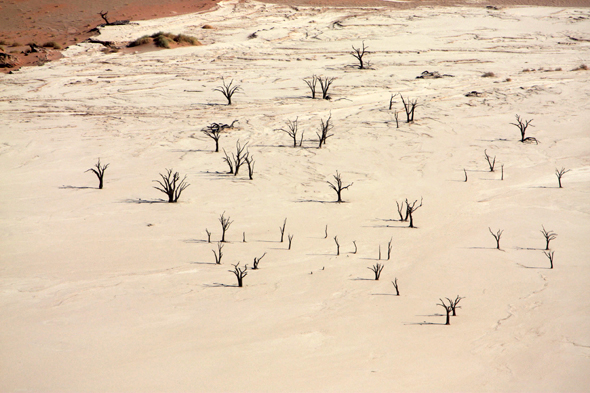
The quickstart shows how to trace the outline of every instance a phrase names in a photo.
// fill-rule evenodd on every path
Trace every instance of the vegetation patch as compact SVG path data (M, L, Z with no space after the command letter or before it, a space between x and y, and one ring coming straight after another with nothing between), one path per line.
M153 42L155 46L168 49L175 46L184 45L201 45L201 43L194 37L182 34L176 35L172 33L158 32L150 36L146 35L143 36L134 41L130 42L127 46L130 47L134 47L147 44Z

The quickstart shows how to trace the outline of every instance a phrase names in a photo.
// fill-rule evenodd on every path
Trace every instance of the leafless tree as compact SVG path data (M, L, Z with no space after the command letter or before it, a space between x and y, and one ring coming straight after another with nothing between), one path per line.
M401 94L400 94L406 115L407 119L407 123L413 122L414 121L414 117L415 109L418 105L418 103L417 99L413 100L408 99L407 103Z
M284 235L286 226L287 218L285 218L282 226L280 227L279 228L281 235L280 242L282 243L284 239Z
M417 200L415 200L411 205L406 198L406 201L405 199L406 207L407 217L409 217L409 226L410 228L414 228L413 221L413 213L421 207L423 199L421 197L420 205L416 206Z
M158 190L168 195L169 200L167 201L170 203L176 203L178 200L183 190L185 190L190 184L186 183L186 176L181 180L178 172L172 173L173 169L166 169L166 174L164 175L160 173L162 180L153 180L161 186L153 186Z
M487 150L488 149L484 150L485 158L488 163L490 170L490 172L494 172L494 168L496 159L496 156L493 157L493 159L487 154Z
M381 273L384 267L384 265L379 263L376 263L375 265L371 267L366 267L369 269L373 271L375 276L375 280L379 280L380 276Z
M501 167L501 179L503 182L504 178L504 164L502 164Z
M358 249L356 243L356 241L353 241L353 244L355 248L353 254L356 254Z
M554 255L555 251L544 251L544 253L549 260L550 262L550 269L554 269L553 268Z
M325 239L327 239L328 235L328 225L326 225L325 228Z
M316 75L312 75L311 79L303 79L310 89L312 94L312 99L315 99L317 82L318 82L319 79L318 78Z
M229 272L234 273L238 281L238 287L242 287L243 285L243 279L247 274L247 266L246 264L243 268L239 268L239 261L236 265L232 265L234 266L234 270L229 270Z
M206 242L211 243L211 232L207 229L205 229L205 230L207 234L208 240L208 241Z
M467 182L468 180L467 172L466 171L464 167L464 171L465 177L464 182Z
M333 125L331 122L331 112L327 120L321 119L320 133L316 132L317 137L318 136L319 140L319 144L318 148L321 148L323 144L324 146L326 143L328 138L334 135L329 132L333 129Z
M221 133L222 129L219 124L215 123L212 123L212 124L206 127L202 130L203 133L214 140L215 142L215 152L219 152L219 140L221 136Z
M388 243L388 249L387 256L387 260L390 260L392 248L392 237Z
M217 243L218 250L217 252L214 250L211 251L214 253L215 259L216 264L221 264L221 260L223 255L222 250L224 246L225 245L220 242Z
M337 193L337 202L339 203L343 202L341 195L342 191L349 188L349 187L353 185L353 183L347 184L349 185L344 186L342 181L341 176L338 171L336 171L336 175L333 175L335 182L333 183L329 181L327 181L327 182L332 189Z
M232 155L234 163L234 174L236 177L238 173L240 168L246 161L246 157L248 157L248 151L244 152L248 143L248 142L242 146L240 144L239 139L236 143L236 155L234 156L232 152Z
M396 277L393 282L392 280L392 283L396 291L396 296L400 296L398 284L397 279Z
M332 98L328 95L328 93L329 89L333 82L336 78L332 77L318 77L318 80L320 84L320 86L322 90L322 98L328 100Z
M352 45L353 51L352 53L351 51L351 55L355 57L359 62L359 69L365 69L365 66L363 61L363 57L369 52L367 51L368 47L365 47L364 40L362 43L362 48L356 48ZM367 62L367 66L371 66L368 64Z
M105 12L100 11L99 14L103 20L104 20L107 25L110 25L110 23L107 17L108 12L109 11Z
M557 234L552 231L547 231L542 225L542 229L541 232L545 238L546 242L546 249L544 250L549 250L549 245L551 240L554 240L557 236Z
M337 254L335 255L339 256L340 245L339 244L337 236L336 237L335 235L334 240L336 244L337 250Z
M253 180L254 166L255 162L253 158L253 155L251 155L247 153L244 158L245 163L246 162L248 169L248 173L250 181L251 180Z
M213 89L214 91L218 91L222 93L228 101L227 105L231 105L232 103L232 97L237 91L242 90L240 86L238 85L233 85L232 87L233 82L233 78L227 85L224 79L223 77L222 79L222 86L219 86Z
M281 128L277 130L279 130L286 133L287 134L293 139L293 147L297 147L298 143L299 143L299 146L302 146L303 136L303 131L302 133L299 142L298 140L298 116L295 121L287 120L286 124L286 128Z
M557 169L556 167L556 171L555 173L558 179L559 187L560 188L562 188L562 185L561 180L564 174L565 174L571 171L571 169L566 169L562 167L561 169Z
M537 144L538 144L538 140L536 138L532 137L525 137L526 131L530 124L531 128L532 127L531 123L534 119L528 120L522 120L518 114L516 116L517 123L511 123L509 124L514 125L519 128L519 130L521 134L521 142L533 142Z
M378 252L378 260L381 260L382 258L381 250L381 246L379 243Z
M389 103L389 110L392 110L394 99L399 93L395 93L397 94L391 94L391 95ZM397 114L397 110L395 113ZM397 115L396 118L397 120Z
M234 165L232 157L229 156L225 150L226 149L223 149L225 157L224 155L223 160L228 164L229 168L229 174L233 174L234 172Z
M447 305L442 299L438 299L442 302L437 304L437 305L442 306L444 309L445 307L446 315L446 320L445 325L450 325L450 317L452 310L452 306L451 304ZM450 299L449 302L451 302Z
M407 208L405 209L405 218L404 215L401 213L404 211L403 206L404 208L404 201L401 202L401 206L396 200L397 209L400 219L400 221L407 221L409 216Z
M229 228L233 222L234 221L230 221L230 217L227 217L227 218L224 216L225 212L220 216L219 220L222 228L222 235L221 242L225 242L225 236L226 232Z
M243 243L246 243L246 239L245 232L243 232Z
M266 251L261 257L257 258L255 256L254 260L252 270L256 270L258 269L258 265L260 261L266 254Z
M497 249L500 249L500 241L503 231L504 230L498 230L496 233L492 232L491 228L488 228L490 232L495 239L497 244Z
M449 302L452 312L452 316L456 316L456 310L457 308L461 308L461 306L458 306L458 303L464 298L457 295L457 297L453 300L446 298Z
M103 189L103 183L104 173L110 164L101 165L100 158L99 157L97 164L95 164L95 168L91 168L84 172L92 171L97 177L99 181L99 184L98 189Z
M293 235L289 234L288 235L288 250L290 250L292 245Z

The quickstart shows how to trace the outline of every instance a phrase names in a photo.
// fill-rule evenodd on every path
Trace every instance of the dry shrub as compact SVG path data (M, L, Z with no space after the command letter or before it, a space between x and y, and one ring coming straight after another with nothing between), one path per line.
M581 64L581 65L571 70L574 71L589 70L589 67L585 64Z
M0 39L0 45L8 45L8 44L4 39Z
M43 47L57 49L61 49L61 46L57 43L54 41L48 41L50 42L45 42L43 45Z
M14 47L19 47L23 45L19 42L15 41L9 46Z
M129 43L128 46L129 47L133 47L142 45L150 43L152 41L150 36L146 35L144 35L136 40Z
M180 34L176 36L175 35L174 40L178 43L186 43L190 45L200 45L200 42L194 37L182 34Z
M483 74L482 77L494 77L496 76L494 72L487 72Z
M206 24L202 26L202 29L214 29L214 27L208 24Z
M562 71L562 68L560 67L556 68L555 67L555 71Z
M511 78L507 78L506 77L505 82L510 82L513 80Z

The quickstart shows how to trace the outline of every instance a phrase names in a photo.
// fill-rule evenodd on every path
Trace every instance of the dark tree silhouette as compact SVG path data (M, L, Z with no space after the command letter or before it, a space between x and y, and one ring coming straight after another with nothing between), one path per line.
M238 85L233 85L232 87L233 82L233 78L228 85L226 83L223 77L222 79L222 86L219 86L213 89L214 91L218 91L222 93L228 101L227 105L231 105L232 103L232 97L237 91L242 90L240 86Z
M232 152L232 155L234 163L234 174L236 177L238 173L240 168L246 161L246 157L248 157L248 151L244 152L248 143L248 142L242 146L240 144L239 139L236 143L236 155L234 156Z
M97 177L99 181L99 184L98 189L103 189L103 183L104 173L110 164L101 165L100 159L99 157L97 164L95 164L95 168L91 168L84 172L92 171Z
M253 180L254 166L255 162L253 158L253 155L251 155L248 153L247 153L244 158L245 163L246 162L248 169L248 173L250 181L251 180Z
M107 25L110 25L110 23L107 17L108 12L109 11L105 12L100 11L99 14L103 20L104 20Z
M286 226L287 218L285 218L282 226L280 227L279 228L281 235L280 242L282 243L284 239L284 235Z
M219 220L222 228L222 235L221 242L225 242L225 236L226 232L229 228L233 222L234 221L230 221L230 217L227 217L227 218L224 216L225 212L220 216Z
M166 174L164 175L160 173L162 180L153 180L161 186L153 186L158 190L168 195L168 203L176 203L178 200L183 190L185 190L190 184L186 183L186 176L181 180L178 172L172 173L173 169L166 169Z
M493 233L491 229L492 228L488 228L493 237L495 238L497 246L497 247L495 248L500 249L500 241L503 231L504 230L498 230L497 233Z
M207 234L208 239L207 242L210 243L211 243L211 232L207 229L205 229L205 230Z
M391 96L389 102L389 110L392 110L393 104L393 99L400 93L395 93L397 94L391 94ZM396 116L396 121L397 119L397 111L395 112Z
M266 251L261 257L257 258L255 256L254 260L252 270L256 270L258 269L258 265L260 261L266 254Z
M416 200L411 204L409 203L407 199L406 198L405 204L406 202L406 213L407 211L406 217L409 217L409 226L410 228L414 228L413 221L413 213L421 207L423 199L421 197L421 200L420 205L416 206L417 200Z
M338 171L336 171L336 175L333 175L334 179L335 179L335 183L328 181L327 182L332 189L337 193L337 202L339 203L343 202L341 195L342 191L349 188L349 187L353 185L353 183L348 184L347 186L343 186L343 182L342 181L341 176Z
M538 140L536 138L532 137L525 137L526 131L529 126L529 124L532 128L534 126L530 124L533 120L534 119L528 120L522 120L518 114L516 116L517 123L511 123L509 124L514 125L519 128L519 130L521 135L521 139L520 141L524 143L527 142L533 142L537 144L538 144Z
M375 265L371 267L366 267L369 269L373 271L375 276L375 280L379 280L381 273L384 267L384 265L379 263L376 263Z
M442 302L436 304L442 307L445 308L446 314L446 320L445 325L450 325L450 315L452 311L452 306L451 304L447 305L442 299L438 299ZM451 302L450 299L449 302Z
M356 243L356 241L353 241L353 244L355 248L353 254L356 254L358 249Z
M310 89L312 94L312 99L315 99L317 82L318 82L318 78L316 75L312 75L311 79L303 79Z
M211 251L214 253L215 259L216 264L221 264L221 260L223 255L222 250L224 246L225 245L220 242L217 243L218 250L217 252L214 250Z
M222 129L219 124L215 123L212 123L212 124L206 127L202 130L203 133L214 140L215 142L215 152L219 152L219 140L221 136L221 133Z
M340 252L338 251L340 251L340 247L337 236L335 236L334 238L335 244L336 242L337 251L336 255L339 256Z
M400 219L400 221L407 221L409 216L408 214L408 210L406 207L405 212L405 218L404 215L401 213L405 210L403 209L404 205L404 201L401 202L401 206L396 200L397 209Z
M333 78L325 77L317 77L318 81L319 81L322 92L322 98L328 100L332 98L328 95L328 93L329 89L333 82L336 78L332 77Z
M397 279L396 277L393 282L392 280L392 283L396 291L396 296L400 296L398 284Z
M327 120L325 122L322 118L321 120L320 133L316 132L317 137L318 136L319 140L319 144L318 148L321 148L323 144L324 146L326 143L328 138L334 135L335 134L330 134L330 132L333 128L333 124L331 122L331 112Z
M465 177L464 182L467 182L468 180L467 172L466 171L464 167L464 171Z
M407 123L413 122L414 121L414 117L415 109L418 105L417 99L413 100L408 99L407 103L401 94L400 94L406 115L407 119Z
M243 279L247 274L247 265L244 266L244 268L239 268L239 261L236 265L232 265L234 266L234 270L229 270L229 272L233 273L236 277L238 281L238 287L243 287Z
M494 168L496 159L496 156L493 157L493 159L487 154L487 150L488 149L484 150L485 158L488 163L490 170L490 172L494 172Z
M461 306L458 306L458 304L463 298L458 295L457 296L454 300L447 298L446 298L449 302L452 312L452 316L456 316L456 310L457 308L461 308Z
M365 69L365 66L363 61L363 57L368 53L369 53L366 49L369 47L365 47L364 40L362 43L362 48L356 48L352 45L353 51L352 53L351 51L351 55L355 57L359 62L359 69ZM367 61L367 66L371 66L368 63Z
M293 235L289 234L288 235L288 250L290 250L292 245Z
M281 128L277 130L284 132L288 135L293 139L293 147L297 147L298 143L299 143L300 148L302 146L303 136L303 131L302 133L299 142L298 139L298 117L294 120L296 121L287 120L286 123L286 128Z
M564 174L565 174L571 171L570 169L565 170L567 169L563 168L559 169L556 168L556 172L555 173L558 179L559 188L562 188L562 185L561 180Z
M501 167L501 180L504 180L504 164L502 164Z
M392 237L388 243L388 249L387 256L387 260L390 260L392 248Z
M545 256L549 259L550 263L550 269L554 269L553 268L554 255L555 251L544 251Z
M326 223L325 230L325 237L323 238L327 239L328 235L328 226Z
M546 231L543 225L542 228L541 232L545 238L546 242L546 249L544 250L549 250L549 245L551 240L554 240L557 236L557 234L551 231Z
M228 164L229 168L229 174L233 174L234 172L234 165L232 157L229 156L225 150L226 149L223 149L225 157L222 159Z

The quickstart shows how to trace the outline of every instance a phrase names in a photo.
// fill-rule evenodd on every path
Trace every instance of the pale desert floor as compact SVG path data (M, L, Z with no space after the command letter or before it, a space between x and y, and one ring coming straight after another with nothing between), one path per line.
M100 39L122 42L161 30L194 35L206 45L134 54L104 54L100 44L82 44L69 48L61 60L0 77L0 115L4 121L0 151L0 391L219 392L553 391L584 392L590 384L590 70L572 70L590 62L590 8L520 7L498 9L466 7L401 10L370 8L307 8L227 0L214 11L103 29ZM213 122L229 123L236 118L240 121L220 139L221 147L232 152L238 139L255 159L254 179L249 181L245 167L234 177L201 128ZM177 204L162 203L164 195L152 187L166 167L175 169L190 183ZM312 99L303 79L314 74L336 78L330 90L331 100ZM215 265L213 251L221 233L218 217L223 213L232 219L221 265ZM406 199L424 202L414 214L416 229L399 220L395 204ZM288 135L276 130L297 117L304 136L303 147L292 148ZM407 124L399 95L388 110L390 96L397 93L419 102L414 123ZM237 287L231 264L247 265L265 253L258 270L248 270L243 289ZM242 86L230 107L215 89L225 77ZM337 170L351 187L342 193L346 203L338 204L327 182ZM439 298L465 297L448 327ZM360 71L349 51L365 42L372 68ZM318 150L317 128L331 113L334 135ZM541 143L521 143L514 115L534 121L526 133ZM541 226L559 235L551 243L556 267L550 270ZM109 165L102 191L90 169L98 158ZM452 75L438 79L415 79L425 70ZM504 230L499 251L488 229ZM483 151L496 158L496 172L490 172ZM367 267L385 264L379 282ZM561 190L553 172L566 167ZM287 217L285 241L281 244L279 228ZM402 295L397 297L391 281L397 278ZM287 249L287 235L293 235L292 250ZM387 243L392 240L391 258L387 261ZM478 97L465 97L471 90L483 93ZM335 235L340 243L340 255L336 255ZM400 111L398 129L393 112Z

